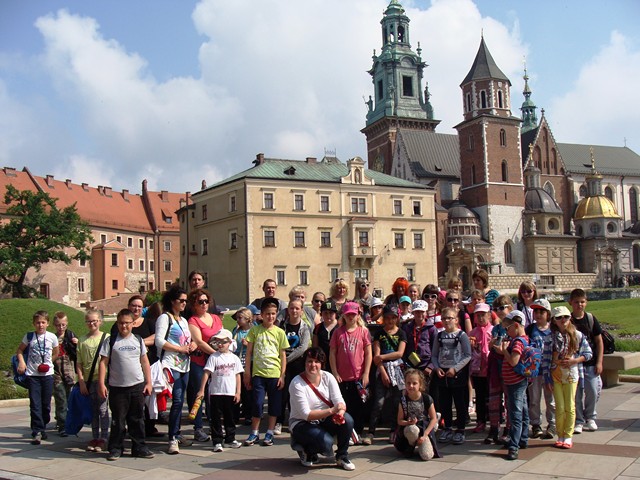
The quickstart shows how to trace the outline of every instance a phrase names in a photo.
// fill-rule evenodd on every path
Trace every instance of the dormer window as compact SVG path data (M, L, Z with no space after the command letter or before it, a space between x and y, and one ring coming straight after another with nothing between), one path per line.
M284 170L284 174L289 175L295 175L296 169L292 166Z

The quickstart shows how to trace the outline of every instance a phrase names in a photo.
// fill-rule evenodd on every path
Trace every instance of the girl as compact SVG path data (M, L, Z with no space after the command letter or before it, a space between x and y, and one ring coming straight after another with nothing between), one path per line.
M428 306L427 310L426 319L428 325L435 325L438 332L444 330L444 326L441 319L441 312L440 314L441 306L439 300L439 288L432 284L430 284L425 287L422 294L422 298L426 301Z
M525 315L526 323L525 327L527 327L534 322L533 311L531 307L533 303L538 297L536 287L534 283L530 281L525 281L521 283L518 292L518 301L515 308L520 311Z
M472 322L469 314L462 308L460 293L458 290L453 289L449 289L446 293L444 300L445 304L444 306L451 308L455 308L458 313L458 322L462 329L468 334L472 331Z
M243 369L244 371L246 360L247 342L246 338L250 329L253 325L253 313L247 308L241 308L231 316L236 320L237 325L232 332L232 338L236 343L237 347L234 353L239 357ZM245 425L250 425L251 421L251 394L246 388L243 381L241 384L241 389L240 402L235 405L235 420L236 424L240 424L240 418L242 417Z
M336 318L337 312L336 304L332 301L327 301L322 303L321 310L321 314L322 322L316 326L313 336L312 345L314 347L320 347L325 354L325 358L329 358L330 350L330 340L334 333L338 323ZM323 368L329 372L329 366L324 364L323 363Z
M334 282L330 289L330 296L328 300L334 301L338 309L341 309L344 304L348 301L347 298L349 292L348 285L344 279L338 278Z
M477 425L473 431L476 433L481 433L485 431L488 414L487 415L489 392L488 369L488 360L490 349L492 326L490 320L491 316L489 306L484 303L476 304L474 316L476 326L471 332L469 337L472 348L472 354L470 370L473 387L475 392L476 402Z
M490 289L488 285L489 279L488 272L483 269L477 269L472 275L472 281L475 289L477 289L481 291L485 300L487 304L491 305L500 294L496 289Z
M367 399L366 391L369 381L369 374L372 358L372 351L370 335L359 314L359 305L354 302L347 302L343 307L341 316L342 326L338 327L330 342L330 364L332 372L338 382L343 397L347 406L347 412L354 418L354 432L360 437L364 427L364 404Z
M373 341L373 361L377 367L372 408L369 427L369 433L362 438L362 443L367 446L372 443L378 421L384 405L385 401L391 398L394 411L400 399L401 393L404 388L404 380L401 369L403 365L402 359L405 349L407 340L405 332L399 329L399 319L397 310L393 307L385 307L383 314L383 328L375 333ZM394 443L396 425L392 417L390 429L390 443Z
M409 286L408 292L408 296L412 299L411 300L412 303L419 299L420 299L420 286L414 283Z
M556 418L558 439L554 446L558 448L570 449L573 445L572 441L575 419L575 400L578 378L579 380L578 364L590 360L592 356L592 351L585 338L575 327L571 321L571 312L564 306L554 308L552 328L553 332L553 353L551 367L551 373L554 383L554 395L556 402Z
M437 422L436 409L430 396L425 393L426 387L425 377L422 371L415 369L408 369L404 376L405 390L397 411L397 421L398 427L394 447L406 457L411 457L416 447L422 460L429 460L434 457L440 458L436 446L436 442L434 433Z
M444 421L444 429L440 436L440 441L444 443L462 444L465 440L464 432L469 394L468 387L468 370L467 366L471 358L471 349L468 336L458 327L456 309L446 308L441 311L444 324L444 331L439 332L433 346L432 363L432 368L436 373L439 403ZM455 404L456 410L456 432L452 432L452 400Z

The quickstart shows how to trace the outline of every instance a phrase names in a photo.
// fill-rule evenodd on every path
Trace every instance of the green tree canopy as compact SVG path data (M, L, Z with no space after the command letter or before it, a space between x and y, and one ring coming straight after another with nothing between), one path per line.
M5 283L4 289L13 293L14 297L28 298L34 290L24 284L28 270L32 268L38 271L44 263L61 261L69 265L72 260L89 258L88 245L93 241L90 228L80 217L74 204L63 209L58 208L55 199L45 192L25 190L20 191L8 184L4 200L8 207L6 212L9 222L0 225L0 277Z

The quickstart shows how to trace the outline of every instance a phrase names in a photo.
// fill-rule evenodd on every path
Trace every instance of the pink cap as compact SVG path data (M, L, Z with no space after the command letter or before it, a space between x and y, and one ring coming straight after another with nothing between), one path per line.
M490 310L490 308L488 304L484 303L479 303L475 305L474 313L483 312L489 312Z
M346 302L343 306L341 310L341 314L343 315L352 313L359 314L360 311L358 303L354 302Z

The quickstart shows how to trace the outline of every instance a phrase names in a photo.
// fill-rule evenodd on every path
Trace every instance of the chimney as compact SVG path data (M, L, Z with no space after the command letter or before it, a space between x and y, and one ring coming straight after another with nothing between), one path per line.
M55 187L54 186L54 176L52 175L46 175L45 181L46 181L47 186L49 186L51 188Z
M169 201L168 192L169 191L163 190L161 192L161 198L162 202L167 202Z
M89 190L88 184L86 183L82 183L81 186L84 191L88 192Z
M104 195L103 186L99 185L98 184L97 190L100 195Z
M180 198L179 201L179 208L181 209L185 207L186 205L186 200L184 198Z
M15 168L9 167L5 167L4 170L5 175L9 177L17 177L16 170Z
M144 196L147 192L147 181L145 178L142 182L142 193Z
M129 191L127 189L123 189L122 192L122 196L124 201L129 202Z
M201 190L203 190L207 188L207 185L206 180L203 179L201 183Z
M106 185L103 189L105 196L110 197L112 197L112 188L107 186Z
M317 158L315 157L306 157L306 163L311 164L316 164L317 162Z
M258 166L263 164L264 162L264 155L263 153L259 153L256 155L256 159L253 162L255 166Z
M72 183L71 179L67 179L66 178L65 183L67 187L67 188L71 189L72 187Z

